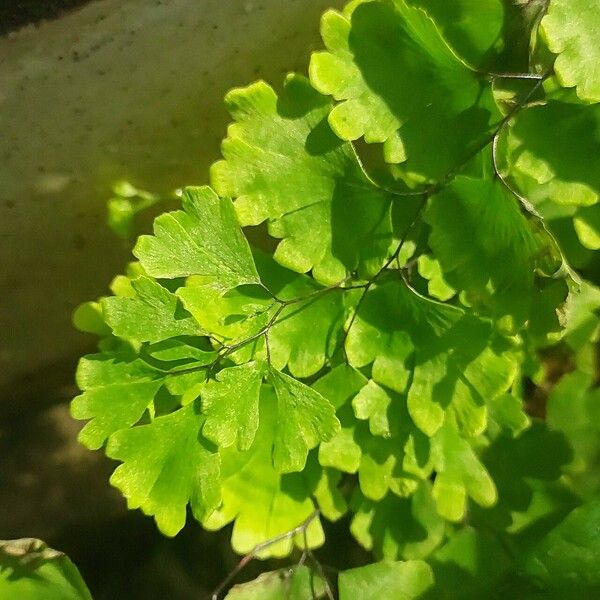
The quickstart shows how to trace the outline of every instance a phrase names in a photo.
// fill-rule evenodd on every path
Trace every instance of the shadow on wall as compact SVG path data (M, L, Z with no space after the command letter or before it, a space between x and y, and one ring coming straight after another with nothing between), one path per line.
M210 163L217 159L228 118L222 102L225 91L262 77L278 84L287 70L298 69L305 72L310 48L318 45L319 14L330 5L342 5L341 0L173 0L97 0L54 19L0 37L0 312L7 319L2 328L7 334L0 342L0 387L47 364L72 357L86 350L86 340L71 327L70 314L77 304L105 293L111 277L121 271L129 257L129 245L118 242L106 226L106 204L112 182L124 180L162 196L183 185L206 183ZM69 3L37 2L50 8Z

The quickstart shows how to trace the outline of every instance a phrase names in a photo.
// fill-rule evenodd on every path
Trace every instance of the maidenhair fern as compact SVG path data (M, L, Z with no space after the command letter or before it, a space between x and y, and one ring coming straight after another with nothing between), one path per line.
M391 560L341 574L338 587L341 599L441 597L490 597L503 590L513 598L540 589L600 585L598 542L588 532L598 528L600 480L591 473L600 456L596 354L599 302L600 166L600 5L597 0L549 0L519 8L500 0L353 0L342 12L326 11L321 23L325 50L312 54L308 78L291 73L278 93L263 81L229 92L225 102L233 119L207 186L185 189L180 210L157 217L153 235L140 236L133 253L137 259L113 284L111 295L77 313L81 328L103 334L98 354L82 358L76 377L82 392L72 403L73 417L86 420L80 441L121 462L110 479L133 507L153 516L164 535L175 536L185 524L187 507L204 528L214 530L233 522L232 547L241 554L259 546L258 557L289 555L294 544L307 551L324 543L322 519L334 521L348 513L350 533L377 558ZM298 598L309 598L308 570L302 565L292 578L265 574L237 598L263 598L283 585ZM575 368L538 407L530 389L547 387L547 356L559 347ZM310 594L320 597L335 593L320 572ZM253 244L244 235L248 226L261 226Z

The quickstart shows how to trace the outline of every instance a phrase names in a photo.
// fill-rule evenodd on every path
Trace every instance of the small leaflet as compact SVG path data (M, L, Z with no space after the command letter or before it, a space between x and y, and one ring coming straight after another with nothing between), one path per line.
M209 187L186 187L182 200L184 210L165 213L154 220L154 235L141 235L133 251L146 272L153 277L170 279L195 275L202 276L215 287L223 292L243 284L258 284L259 280L248 243L239 226L230 200L218 197Z
M175 536L185 525L188 502L196 519L201 520L211 513L218 505L220 500L220 460L215 448L199 435L204 419L194 402L166 416L159 417L149 424L122 430L111 436L106 451L107 456L123 462L110 477L111 484L118 488L127 500L129 509L139 508L146 514L154 516L158 527L167 536Z

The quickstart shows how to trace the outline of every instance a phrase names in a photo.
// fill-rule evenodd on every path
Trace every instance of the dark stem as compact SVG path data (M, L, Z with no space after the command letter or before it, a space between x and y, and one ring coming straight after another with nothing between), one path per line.
M345 346L347 338L351 329L354 324L360 308L370 288L375 284L378 279L398 257L408 237L416 224L421 217L429 196L428 194L423 197L414 217L401 238L397 247L394 252L374 276L363 286L363 291L358 301L349 323L341 340L342 348L347 363L348 361Z
M281 541L292 538L302 532L306 541L306 532L311 523L320 515L319 509L315 509L300 525L288 531L278 535L257 545L247 554L240 560L234 568L212 593L210 597L211 600L217 600L222 592L231 584L234 579L245 567L250 561L257 557L260 552Z

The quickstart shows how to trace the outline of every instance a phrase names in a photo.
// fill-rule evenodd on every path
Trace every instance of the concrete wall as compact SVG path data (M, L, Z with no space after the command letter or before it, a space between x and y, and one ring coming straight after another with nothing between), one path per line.
M207 166L218 157L218 146L228 120L222 105L224 92L262 77L278 86L286 70L306 71L309 50L318 46L318 17L326 7L343 4L338 0L98 0L55 21L29 27L0 39L0 389L5 390L1 402L11 402L34 382L33 372L44 374L35 394L44 394L53 374L63 370L68 378L74 356L90 347L91 340L73 330L69 320L72 310L80 302L103 294L111 277L122 269L129 256L128 244L120 242L105 226L105 205L113 181L126 178L139 187L162 193L183 185L207 182Z

